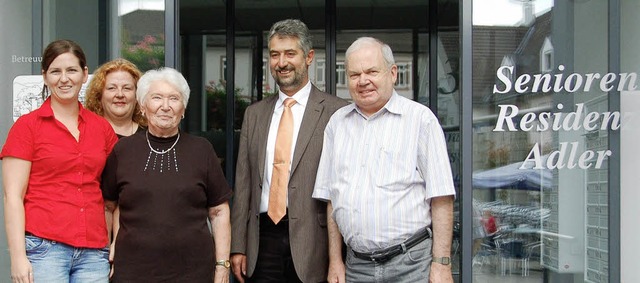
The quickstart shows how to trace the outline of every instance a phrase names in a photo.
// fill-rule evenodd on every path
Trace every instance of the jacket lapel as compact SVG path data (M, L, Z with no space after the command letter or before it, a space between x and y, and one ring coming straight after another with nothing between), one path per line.
M260 113L258 113L256 124L256 137L255 142L259 143L258 160L259 176L260 180L260 184L264 183L264 175L266 152L269 130L272 117L278 97L279 96L275 95L266 99L268 100L264 108L261 109Z
M322 104L323 98L319 95L315 93L320 91L314 86L312 86L308 101L298 135L291 166L291 176L294 173L296 168L300 161L302 156L306 149L316 128L316 126L324 108Z

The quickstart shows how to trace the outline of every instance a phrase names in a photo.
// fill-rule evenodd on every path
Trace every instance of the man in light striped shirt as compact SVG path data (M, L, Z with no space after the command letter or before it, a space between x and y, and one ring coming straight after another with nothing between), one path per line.
M349 91L354 103L338 110L331 118L325 130L323 149L314 190L313 198L328 201L329 263L328 282L380 282L452 282L450 255L452 234L454 187L443 131L436 117L427 107L398 95L393 88L398 73L390 47L377 39L365 37L357 39L347 50L345 65L347 73ZM342 257L342 237L347 245L346 269Z

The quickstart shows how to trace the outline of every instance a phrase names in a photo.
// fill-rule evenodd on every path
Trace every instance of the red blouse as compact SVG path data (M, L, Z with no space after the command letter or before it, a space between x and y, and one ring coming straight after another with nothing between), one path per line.
M25 230L39 237L64 243L75 247L104 248L108 243L103 200L100 187L100 177L107 157L118 139L108 121L85 108L79 103L80 110L78 119L80 135L78 142L63 124L56 120L52 111L50 99L47 99L40 108L19 118L10 130L5 144L0 155L0 159L8 156L30 161L31 169L26 194L24 198L25 216Z
M494 216L490 216L486 219L484 219L484 224L486 233L490 235L491 235L497 232L497 226L496 221Z

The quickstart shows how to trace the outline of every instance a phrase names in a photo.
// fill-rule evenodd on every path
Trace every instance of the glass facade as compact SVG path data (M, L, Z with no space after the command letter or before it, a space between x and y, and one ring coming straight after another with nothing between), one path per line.
M515 18L488 17L483 1L473 1L472 42L473 151L472 164L474 239L472 266L474 282L492 282L497 278L510 279L513 275L525 277L531 282L609 282L618 278L618 254L610 249L618 242L619 193L621 172L621 133L625 127L632 127L629 112L621 111L620 97L636 90L636 66L622 64L621 52L631 45L621 45L620 30L611 27L620 21L620 6L604 1L514 1L492 11L497 14L518 14Z
M228 180L233 183L238 136L245 107L278 91L268 68L268 30L273 23L284 18L299 18L312 30L315 59L309 70L311 81L321 89L349 100L344 67L344 51L359 36L373 36L388 42L393 50L398 68L397 93L431 107L444 127L457 193L452 253L455 282L628 282L635 278L632 263L640 249L633 236L638 232L635 205L640 196L634 185L640 182L635 165L640 152L634 142L639 138L637 75L640 59L634 47L640 43L638 12L640 7L634 0L490 0L453 0L351 1L329 0L297 1L104 0L11 1L0 14L0 38L8 42L0 47L0 88L15 89L14 77L40 74L39 55L48 42L61 37L76 40L86 51L90 70L115 57L126 57L144 70L165 66L175 67L185 75L193 91L182 129L210 140L222 160ZM3 140L13 120L8 114L0 120L0 135ZM0 274L10 274L8 252L0 255ZM13 101L8 96L0 101L1 113L11 113ZM4 226L0 235L0 250L7 250Z
M122 57L134 63L143 72L163 66L165 66L165 21L165 6L163 1L153 0L133 1L125 0L111 1L110 15L118 15L110 18L111 33L108 37L110 44L112 57Z
M103 51L106 44L104 37L100 38L100 29L99 20L103 11L98 3L94 1L55 0L53 1L42 1L41 6L41 18L40 27L36 25L38 19L34 19L34 28L41 30L41 38L42 50L50 42L56 39L65 38L73 38L82 46L87 58L87 64L90 69L95 69L106 56ZM78 22L86 23L79 26ZM34 56L41 56L41 54L34 54ZM72 21L67 19L75 19Z

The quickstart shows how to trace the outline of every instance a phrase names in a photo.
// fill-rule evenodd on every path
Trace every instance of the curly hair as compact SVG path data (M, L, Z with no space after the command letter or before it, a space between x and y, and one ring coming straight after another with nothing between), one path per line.
M130 73L136 84L142 75L141 71L132 63L126 59L118 58L103 64L95 71L86 91L85 98L85 107L89 110L101 116L104 116L104 110L101 102L102 96L102 92L106 83L106 78L108 74L117 71L124 71ZM142 126L147 126L146 118L142 115L139 104L136 99L136 103L132 119L132 120Z

